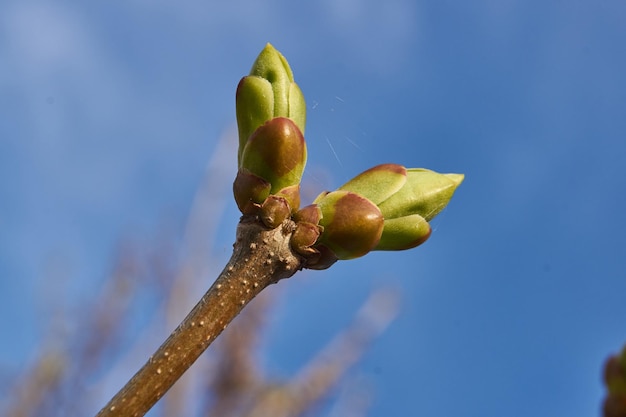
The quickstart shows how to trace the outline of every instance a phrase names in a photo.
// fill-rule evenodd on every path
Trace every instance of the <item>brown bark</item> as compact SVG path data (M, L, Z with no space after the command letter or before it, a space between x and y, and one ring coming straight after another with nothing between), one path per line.
M281 279L290 277L303 267L303 259L292 252L289 241L295 227L291 220L287 220L276 229L269 230L253 218L242 218L237 230L237 235L232 257L215 282L184 320L132 378L109 402L98 414L97 417L130 416L143 416L168 390L195 361L249 302L265 288Z

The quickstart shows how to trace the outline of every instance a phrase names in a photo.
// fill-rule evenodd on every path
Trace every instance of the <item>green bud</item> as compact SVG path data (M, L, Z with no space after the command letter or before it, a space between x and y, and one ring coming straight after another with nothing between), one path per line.
M369 200L378 206L384 218L384 226L380 240L373 250L403 250L415 247L425 242L431 234L431 229L428 222L447 205L457 187L462 181L465 176L458 174L440 174L426 169L408 169L396 164L381 164L365 171L341 186L339 190L355 193ZM322 199L324 194L317 198Z
M393 219L418 214L428 221L435 217L449 202L456 189L464 179L463 174L440 174L429 170L417 168L407 169L407 181L400 190L378 205L385 219Z
M301 132L295 124L288 118L279 117L270 120L255 130L245 146L241 157L240 170L244 169L271 184L269 194L278 194L282 191L294 211L299 207L299 184L305 167L307 154L305 142Z
M320 222L323 230L318 243L330 249L338 259L353 259L364 255L373 249L379 242L383 229L383 217L377 206L361 195L343 190L338 190L330 193L323 193L313 202L320 207L322 215Z
M304 133L306 118L306 106L303 94L294 80L292 71L284 56L268 43L258 57L253 65L249 76L244 77L240 82L237 88L236 99L236 111L239 135L239 146L238 159L240 162L244 146L252 134L257 128L274 117L286 117L291 119L298 127L302 133Z

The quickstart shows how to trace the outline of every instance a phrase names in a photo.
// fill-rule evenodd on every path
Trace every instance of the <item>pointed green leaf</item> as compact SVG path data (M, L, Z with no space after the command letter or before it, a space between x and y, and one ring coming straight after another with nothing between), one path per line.
M350 191L359 194L373 202L375 204L379 204L387 199L392 195L402 188L406 181L406 169L402 166L395 164L381 164L365 171L341 186L339 190Z
M239 139L238 162L240 163L243 150L249 138L256 129L274 117L274 96L271 83L265 79L255 76L248 76L241 79L236 92L236 115L238 127Z
M304 96L301 90L297 84L294 82L290 84L289 101L289 112L288 117L293 120L300 129L303 134L305 133L306 117L306 105Z
M431 233L431 228L428 222L418 214L394 219L389 219L384 221L384 226L381 238L375 250L404 250L413 248L425 242L429 237Z

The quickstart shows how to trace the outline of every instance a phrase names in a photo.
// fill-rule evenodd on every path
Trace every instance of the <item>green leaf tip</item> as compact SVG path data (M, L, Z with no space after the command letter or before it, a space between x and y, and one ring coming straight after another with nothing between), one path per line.
M421 168L412 168L407 170L407 180L403 187L386 200L378 205L386 219L391 218L397 218L417 214L429 221L433 218L446 207L455 191L465 177L461 174L442 174L429 170Z
M382 164L369 169L360 174L340 187L339 189L353 192L362 195L366 197L375 204L379 204L384 201L400 189L406 181L406 168L396 164Z
M458 187L464 180L465 176L464 174L446 173L448 174L443 174L454 182L456 183L456 187Z
M285 57L269 43L267 43L254 62L250 71L249 75L255 75L268 80L271 83L282 83L287 84L294 81L293 73Z

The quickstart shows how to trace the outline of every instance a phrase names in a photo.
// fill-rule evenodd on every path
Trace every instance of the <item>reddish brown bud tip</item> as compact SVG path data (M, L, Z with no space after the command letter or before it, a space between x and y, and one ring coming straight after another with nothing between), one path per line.
M263 179L240 167L233 185L233 191L236 203L240 211L244 214L255 214L257 211L259 206L269 195L271 184Z
M383 229L383 217L378 207L366 198L352 192L337 190L315 200L323 213L319 224L325 228L320 239L320 244L324 245L334 252L338 259L344 260L357 258L364 255L373 249L379 242Z
M260 217L263 222L268 228L273 229L277 227L285 221L290 216L290 207L286 199L279 196L271 195L262 203L260 210Z
M323 270L328 268L334 264L338 259L334 252L325 246L323 245L318 245L315 247L319 253L319 255L316 259L308 261L306 265L307 269L319 270Z

